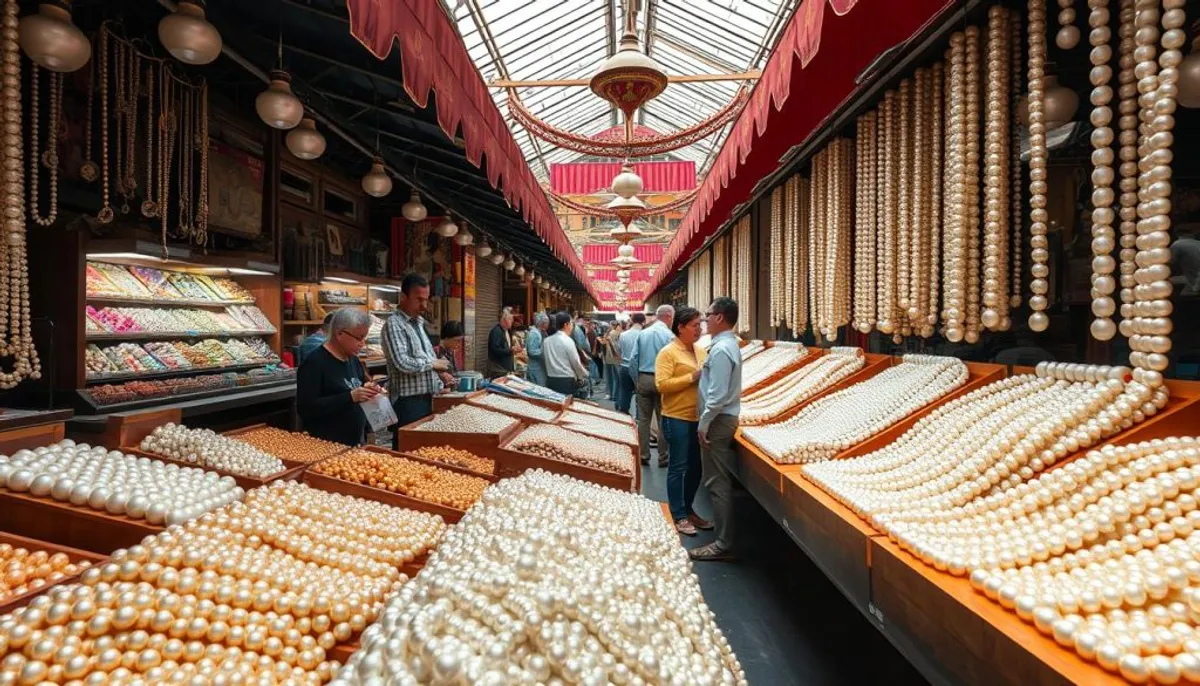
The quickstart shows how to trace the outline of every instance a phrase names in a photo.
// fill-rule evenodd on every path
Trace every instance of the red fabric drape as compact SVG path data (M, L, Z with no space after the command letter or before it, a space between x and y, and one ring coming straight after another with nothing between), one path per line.
M616 288L617 284L616 267L607 267L618 254L618 246L614 244L588 244L583 247L583 258L590 270L593 288L600 296L597 307L602 310L618 310ZM627 295L626 310L641 310L651 279L650 269L636 269L631 271ZM635 259L642 263L658 263L663 257L665 244L659 243L633 244Z
M474 165L481 166L485 157L488 180L525 219L554 255L567 266L593 297L585 270L569 242L544 193L525 162L524 157L466 49L460 36L437 0L347 0L351 34L378 59L385 60L397 40L400 46L404 89L416 104L424 109L428 104L431 91L437 94L437 122L449 137L456 137L461 125L466 157Z
M613 179L621 170L621 163L593 162L577 163L553 163L550 170L551 188L557 194L590 194L598 192L609 192ZM694 161L652 161L633 163L634 170L643 180L643 192L686 192L696 187L695 165Z
M953 4L954 0L812 0L801 3L772 53L744 111L739 115L706 177L652 281L651 292L674 278L679 263L691 255L751 194L755 185L779 166L779 161L791 148L805 143L857 89L857 77L878 55L910 39ZM804 98L789 98L792 93L804 93Z
M588 244L583 246L583 260L588 266L599 265L608 265L618 254L618 244ZM639 243L634 245L634 256L639 262L654 263L660 262L664 254L665 244L661 243ZM610 267L615 270L616 266ZM611 276L615 278L615 273Z

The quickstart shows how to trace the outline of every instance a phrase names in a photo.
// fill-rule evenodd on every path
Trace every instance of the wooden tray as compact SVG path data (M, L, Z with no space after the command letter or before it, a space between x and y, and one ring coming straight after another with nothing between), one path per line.
M0 544L5 543L32 551L45 551L52 554L57 553L65 553L74 564L85 561L94 565L106 559L106 555L60 545L0 531ZM14 610L23 606L31 599L43 594L61 584L72 583L78 580L80 573L66 577L54 583L49 583L38 589L13 596L0 604L0 616L8 614Z
M572 425L565 422L564 418L560 415L553 423L573 432L591 437L600 439L638 449L639 445L636 425L630 426L633 431L634 435L632 439L617 438L600 433L589 428Z
M182 424L182 410L178 408L162 410L152 410L110 415L107 420L102 444L109 449L121 449L121 446L136 446L157 427L169 423Z
M275 456L283 462L285 466L291 468L311 465L329 458L343 453L353 448L346 446L340 450L314 461L304 462L306 461L292 460L276 455ZM275 428L265 423L257 423L251 425L223 432L221 435L233 438L237 438L241 435L260 429ZM297 432L287 432L290 433L299 433Z
M569 395L567 395L562 403L546 399L530 397L520 394L517 390L512 391L519 397L542 405L548 408L560 410L567 408L574 402L586 402ZM495 380L490 382L491 383L502 386L510 385L501 380Z
M870 378L882 372L896 363L896 358L886 355L871 353L864 353L865 362L864 367L827 388L813 395L807 399L784 412L771 423L780 423L794 416L803 408L816 400Z
M474 401L478 396L472 396L465 403L475 407L508 416L521 422L526 425L552 423L556 423L565 411L558 406L548 406L542 403L531 403L541 408L556 412L555 416L548 420L540 420L503 409L491 406L481 404ZM520 397L513 397L514 400L531 401L531 399Z
M166 463L214 472L221 476L228 476L234 479L238 486L247 491L276 481L287 480L291 481L298 480L302 472L307 468L307 463L296 466L288 466L285 461L285 469L267 477L258 477L246 476L219 469L211 468L170 458L154 453L131 447L123 447L118 449L128 454L148 458Z
M630 463L633 468L633 475L626 476L581 465L577 465L509 449L506 447L515 436L511 436L500 446L486 448L475 454L494 459L496 463L497 477L502 478L518 476L531 469L540 469L553 473L568 475L581 480L625 491L639 492L641 472L635 449L630 448Z
M16 493L0 487L0 519L6 531L18 535L103 555L140 543L144 538L161 532L165 527L150 524L144 520L137 520L46 498L38 498L25 493Z
M434 413L441 413L476 396L487 392L483 390L481 390L464 393L455 392L443 394L435 394L432 398L432 409Z
M459 510L443 505L420 500L402 494L348 481L311 471L305 471L302 478L305 484L324 491L357 497L395 507L429 513L441 516L448 523L457 523L465 513L465 510Z
M413 461L466 475L485 479L493 483L499 481L499 477L492 474L487 474L456 466L443 463L410 453L398 452L378 446L362 446L361 450L385 455L402 457ZM483 455L476 455L478 457L488 459Z
M468 451L481 456L491 456L483 451L494 449L518 433L524 426L524 422L517 420L500 433L474 433L431 431L420 431L417 427L431 420L436 415L430 415L398 429L401 452L422 447L437 447L446 445Z
M605 409L620 416L617 417L610 417L606 415L591 415L610 421L624 423L632 426L636 426L636 421L629 415L605 408L603 408L597 403L586 401L577 401L571 405L568 409L586 414L589 414L579 409L578 405L585 405Z
M805 356L777 371L766 378L751 386L742 390L742 396L756 392L768 386L777 382L784 377L793 372L810 363L825 353L824 349L816 348L806 348L808 352Z

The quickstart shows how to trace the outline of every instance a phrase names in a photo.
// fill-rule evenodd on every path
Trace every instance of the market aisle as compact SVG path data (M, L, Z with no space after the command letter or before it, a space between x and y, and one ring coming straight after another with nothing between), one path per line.
M743 665L751 686L806 684L919 684L926 683L915 670L854 608L747 493L738 495L738 531L743 556L739 562L694 564L706 600ZM643 468L643 495L665 502L665 471L652 464ZM695 507L701 516L710 517L711 510L705 491L701 488ZM708 542L712 534L704 532L683 542L689 548Z

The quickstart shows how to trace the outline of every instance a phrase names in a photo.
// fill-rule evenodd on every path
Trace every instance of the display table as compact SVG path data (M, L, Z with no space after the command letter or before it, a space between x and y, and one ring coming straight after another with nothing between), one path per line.
M31 552L44 551L52 555L56 553L63 553L69 558L71 563L77 564L83 562L94 564L107 559L107 555L60 545L13 534L0 530L0 543L26 549ZM78 578L79 573L68 576L55 583L49 583L38 589L15 595L0 603L0 616L7 614L15 609L23 606L31 599L44 593L59 583L69 583Z
M21 449L28 449L56 442L63 439L65 435L65 422L72 417L73 411L68 409L50 410L34 410L3 408L0 412L0 454L9 455Z

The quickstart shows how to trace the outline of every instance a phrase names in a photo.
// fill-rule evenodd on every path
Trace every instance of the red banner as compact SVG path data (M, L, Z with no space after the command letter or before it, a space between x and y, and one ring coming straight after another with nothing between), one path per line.
M583 247L583 258L588 267L594 290L599 294L598 309L605 311L618 310L616 289L618 284L616 265L610 266L611 260L617 257L619 245L614 244L588 244ZM642 309L646 293L652 279L649 269L632 269L628 283L626 310L637 311ZM640 264L656 264L662 260L665 244L661 243L634 244L634 257Z
M554 163L550 165L551 190L561 195L580 195L609 192L614 178L621 170L621 163L598 162ZM634 171L643 179L643 192L656 193L687 192L696 187L695 163L691 161L650 161L633 163Z

